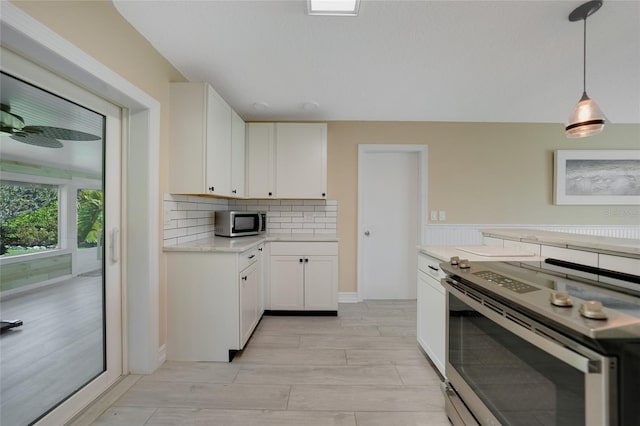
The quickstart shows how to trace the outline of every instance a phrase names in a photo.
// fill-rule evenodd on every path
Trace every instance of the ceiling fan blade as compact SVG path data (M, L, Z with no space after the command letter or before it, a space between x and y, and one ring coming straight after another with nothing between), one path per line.
M42 147L51 148L62 148L63 144L55 139L49 138L39 134L27 133L20 132L12 135L11 138L17 141L31 145Z
M36 133L48 138L72 141L91 141L100 140L101 137L84 132L61 128L46 126L25 126L22 130L29 133Z

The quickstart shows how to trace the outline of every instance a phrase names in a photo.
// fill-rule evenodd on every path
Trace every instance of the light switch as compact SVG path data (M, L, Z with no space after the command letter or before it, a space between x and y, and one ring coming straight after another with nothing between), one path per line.
M446 219L446 212L444 211L439 211L438 218L441 221L445 221Z
M434 210L433 209L430 213L430 220L435 221L439 220L438 219L438 212Z

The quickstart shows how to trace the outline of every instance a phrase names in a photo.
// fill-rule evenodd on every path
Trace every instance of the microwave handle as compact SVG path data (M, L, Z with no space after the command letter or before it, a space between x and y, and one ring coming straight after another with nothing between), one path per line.
M258 213L258 231L261 232L264 228L263 219L263 215L262 213Z

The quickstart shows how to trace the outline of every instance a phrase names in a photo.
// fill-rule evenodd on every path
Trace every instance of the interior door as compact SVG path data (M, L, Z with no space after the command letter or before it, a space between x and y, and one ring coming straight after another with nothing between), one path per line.
M360 259L362 276L359 281L363 287L360 292L362 299L416 299L416 280L418 232L418 163L419 155L415 152L361 152L359 163L361 168L359 182L361 217L359 242L362 246Z
M23 321L23 325L2 334L0 340L1 424L63 424L114 383L122 374L122 338L120 237L121 217L121 110L117 107L3 48L1 57L3 110L19 117L13 129L2 133L0 148L3 170L0 176L3 185L34 185L55 188L57 209L37 204L32 211L48 211L57 216L57 242L16 257L6 252L0 259L3 270L11 265L30 267L43 261L53 265L70 264L54 274L51 266L46 273L28 277L26 286L12 288L10 297L0 297L1 313Z

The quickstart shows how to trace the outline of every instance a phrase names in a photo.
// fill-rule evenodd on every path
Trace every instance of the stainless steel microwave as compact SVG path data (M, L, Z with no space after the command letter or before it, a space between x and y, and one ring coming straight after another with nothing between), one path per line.
M266 231L266 212L229 211L215 211L215 236L231 237L246 236L264 234Z

